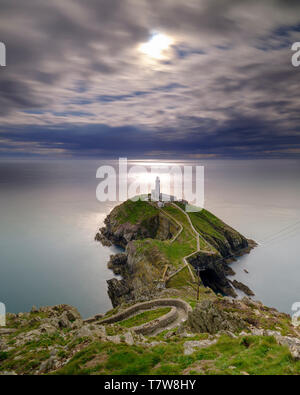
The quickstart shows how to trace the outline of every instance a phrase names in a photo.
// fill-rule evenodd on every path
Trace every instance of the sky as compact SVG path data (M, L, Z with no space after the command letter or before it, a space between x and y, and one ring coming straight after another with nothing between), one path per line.
M127 157L132 158L200 159L219 158L300 158L300 69L292 66L292 44L300 41L300 4L299 0L93 0L0 0L0 41L6 45L7 67L0 67L0 157L109 158Z

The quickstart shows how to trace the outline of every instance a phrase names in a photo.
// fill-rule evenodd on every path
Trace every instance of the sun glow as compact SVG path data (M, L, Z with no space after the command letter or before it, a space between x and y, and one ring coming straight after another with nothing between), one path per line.
M147 42L140 45L140 51L146 55L147 55L152 58L156 59L160 59L164 57L164 52L169 49L172 43L172 39L169 37L163 34L159 33L152 36L152 38Z

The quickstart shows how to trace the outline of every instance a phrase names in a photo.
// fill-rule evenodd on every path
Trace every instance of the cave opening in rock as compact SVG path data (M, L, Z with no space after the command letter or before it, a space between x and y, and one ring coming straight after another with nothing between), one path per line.
M219 279L215 271L209 268L202 270L199 272L201 280L204 286L207 287L211 288L216 294L218 293L223 294L223 289L218 286L219 280Z

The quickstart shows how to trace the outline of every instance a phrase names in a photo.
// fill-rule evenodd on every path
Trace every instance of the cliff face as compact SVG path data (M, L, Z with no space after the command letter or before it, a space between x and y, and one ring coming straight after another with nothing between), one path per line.
M171 239L178 230L178 226L170 221L167 217L162 215L158 209L145 202L139 201L136 202L128 201L116 207L115 207L105 220L105 225L96 236L96 239L106 245L114 244L125 248L125 253L112 256L107 266L114 271L114 273L122 276L122 280L113 279L108 281L108 293L114 307L123 302L146 299L157 293L156 282L160 275L160 263L164 261L158 249L153 246L141 249L135 241L139 240L143 240L143 245L147 245L147 240L152 239L156 239L162 241Z
M202 211L189 214L193 224L198 232L224 257L228 257L237 252L248 247L248 240L242 235L234 229L206 210L202 210Z
M147 300L152 297L156 296L158 292L157 287L157 281L161 275L161 264L163 258L158 250L154 248L146 248L140 249L138 244L132 241L127 244L124 256L126 259L126 263L121 265L118 263L113 263L113 270L119 269L119 272L122 276L122 280L113 279L108 281L108 293L114 307L124 302L126 303L139 300L137 301ZM110 260L111 265L112 260Z
M107 245L111 243L125 248L130 241L134 240L152 238L157 238L163 240L171 238L176 229L173 224L164 217L160 216L159 210L145 202L140 201L134 202L129 200L121 205L114 208L110 214L105 219L105 225L96 236L96 240L100 241Z
M245 248L248 247L248 243L247 239L229 227L225 226L223 229L224 240L220 242L220 239L216 238L215 239L212 237L213 241L212 241L215 246L224 258L225 257L229 256L240 250Z
M231 286L230 283L226 277L228 268L221 258L219 254L210 254L200 252L189 258L189 262L193 267L200 268L200 277L204 286L211 288L215 293L220 293L224 295L235 297L237 296L234 290Z

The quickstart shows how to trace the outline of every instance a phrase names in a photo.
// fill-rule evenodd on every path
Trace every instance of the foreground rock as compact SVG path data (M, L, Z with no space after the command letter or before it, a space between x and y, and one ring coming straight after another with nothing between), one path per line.
M29 313L7 314L7 326L0 336L0 375L49 374L56 372L60 374L111 374L124 372L128 368L117 362L122 355L133 354L139 361L147 359L151 362L154 354L158 359L157 346L161 347L162 357L158 363L154 361L145 374L162 374L160 370L166 363L170 366L185 355L188 366L180 371L180 365L176 362L176 368L179 373L194 374L199 370L200 374L213 373L221 374L220 361L227 367L226 373L231 375L231 365L235 374L258 373L254 366L248 366L246 349L250 347L258 352L263 349L265 353L256 361L268 372L274 367L274 372L295 373L300 359L300 344L299 333L292 325L290 317L264 305L246 298L239 300L232 300L228 298L218 298L214 296L213 300L200 302L189 314L189 322L180 322L177 327L172 328L166 327L163 338L159 335L136 334L133 328L126 328L113 320L113 311L104 316L95 316L93 321L87 320L83 321L75 308L65 305L35 308ZM129 311L125 305L117 308L117 314ZM130 369L140 369L140 364L133 361ZM246 362L242 369L233 361L237 360ZM227 351L223 356L224 345ZM229 349L232 345L233 349L231 354ZM218 358L218 365L213 361ZM105 317L109 322L105 323Z
M195 308L189 315L188 320L188 324L192 331L195 332L215 334L222 330L233 332L240 331L248 326L244 322L236 313L231 313L221 310L216 303L206 300L199 304Z
M188 341L184 343L184 355L190 355L194 353L195 351L199 349L208 347L216 343L217 341L217 339L215 339L213 340L192 341Z

